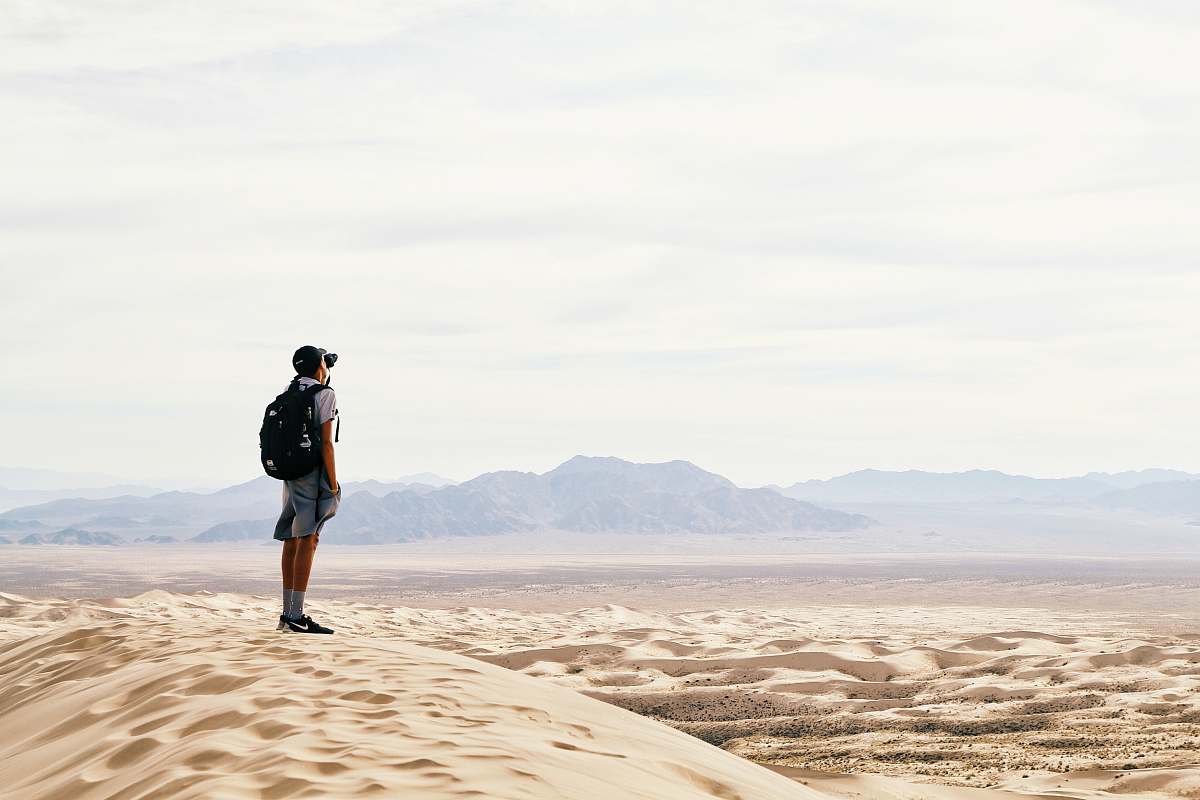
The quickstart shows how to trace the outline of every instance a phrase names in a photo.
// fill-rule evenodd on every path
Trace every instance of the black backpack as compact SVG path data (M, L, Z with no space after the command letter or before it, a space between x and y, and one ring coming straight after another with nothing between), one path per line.
M330 387L321 383L302 388L296 379L266 407L260 434L261 463L267 475L282 480L294 480L310 473L321 464L321 448L322 442L320 426L316 424L315 398L317 394Z

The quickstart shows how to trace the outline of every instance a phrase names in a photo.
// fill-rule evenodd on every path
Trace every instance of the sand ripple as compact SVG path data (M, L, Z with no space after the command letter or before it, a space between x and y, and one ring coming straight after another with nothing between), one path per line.
M535 675L662 721L759 762L833 773L869 772L939 780L950 784L1064 792L1069 796L1147 791L1128 787L1153 785L1163 795L1200 796L1194 765L1200 764L1200 648L1194 635L1166 635L1141 628L1136 618L1027 609L883 609L845 608L751 609L657 614L609 606L562 614L532 614L480 609L393 611L392 622L405 636ZM1093 777L1067 780L1062 775L1079 772Z
M227 596L189 599L158 593L99 606L33 601L1 595L11 639L0 646L0 797L13 799L387 797L438 798L799 798L819 796L801 785L674 730L545 682L451 653L378 637L309 637L274 633L264 603L250 609ZM365 611L347 609L361 624L370 617ZM35 633L20 639L24 623Z
M0 613L13 640L0 647L0 786L13 788L5 797L256 797L351 796L416 790L418 797L779 797L794 796L909 798L1200 796L1200 637L1154 633L1131 618L1022 609L748 609L661 613L609 606L552 614L473 608L426 610L336 602L316 606L338 624L339 636L319 641L270 632L273 598L150 592L132 598L103 601L34 601L0 593ZM793 783L707 746L697 738L781 770ZM636 718L611 705L664 722L678 731Z

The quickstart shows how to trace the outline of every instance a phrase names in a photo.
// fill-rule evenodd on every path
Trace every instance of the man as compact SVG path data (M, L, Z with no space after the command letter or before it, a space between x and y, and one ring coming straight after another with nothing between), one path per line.
M280 616L277 630L285 632L331 634L332 630L317 623L303 612L305 595L321 529L336 512L341 500L341 488L337 480L334 446L333 421L338 413L334 390L326 385L330 368L336 357L317 347L304 346L294 352L293 363L297 376L293 382L295 389L312 395L315 422L320 431L321 456L317 468L298 479L285 481L283 492L283 508L275 529L274 538L283 541L282 568L284 609Z

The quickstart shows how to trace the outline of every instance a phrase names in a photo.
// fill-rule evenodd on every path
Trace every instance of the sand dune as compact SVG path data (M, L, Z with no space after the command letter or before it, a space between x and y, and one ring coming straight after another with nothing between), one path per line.
M526 672L662 721L759 762L831 773L866 772L951 784L1073 796L1152 791L1167 796L1192 796L1200 755L1200 649L1194 636L1158 633L1146 618L1098 613L1064 613L1038 609L950 608L940 609L832 607L652 613L607 606L560 614L519 613L493 609L397 610L390 613L398 635ZM1081 771L1109 778L1063 778ZM1160 780L1165 771L1180 770L1179 779Z
M133 598L106 600L32 600L0 593L5 644L0 645L0 798L51 798L389 796L401 791L412 797L718 798L857 797L936 800L1030 797L1200 797L1200 649L1197 638L1156 633L1130 618L1026 609L910 609L819 608L653 612L608 605L561 614L484 608L412 609L333 601L315 607L340 628L337 637L298 637L273 633L274 599L230 594L179 595L154 590Z
M2 597L9 636L26 625L36 633L0 646L0 796L7 798L281 798L289 797L540 798L805 798L819 795L795 782L669 728L548 683L461 656L382 638L287 636L265 629L261 605L253 614L228 597L186 599L154 592L145 597L98 606L35 603L9 595Z

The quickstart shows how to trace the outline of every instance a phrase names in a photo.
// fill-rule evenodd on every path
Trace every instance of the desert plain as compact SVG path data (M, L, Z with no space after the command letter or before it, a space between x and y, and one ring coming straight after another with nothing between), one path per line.
M1200 785L1200 562L1184 557L1087 557L944 553L858 554L543 551L516 555L492 548L328 547L320 551L308 595L310 613L338 630L332 638L278 634L277 550L270 546L4 547L0 578L0 798L254 797L787 798L1197 797Z

